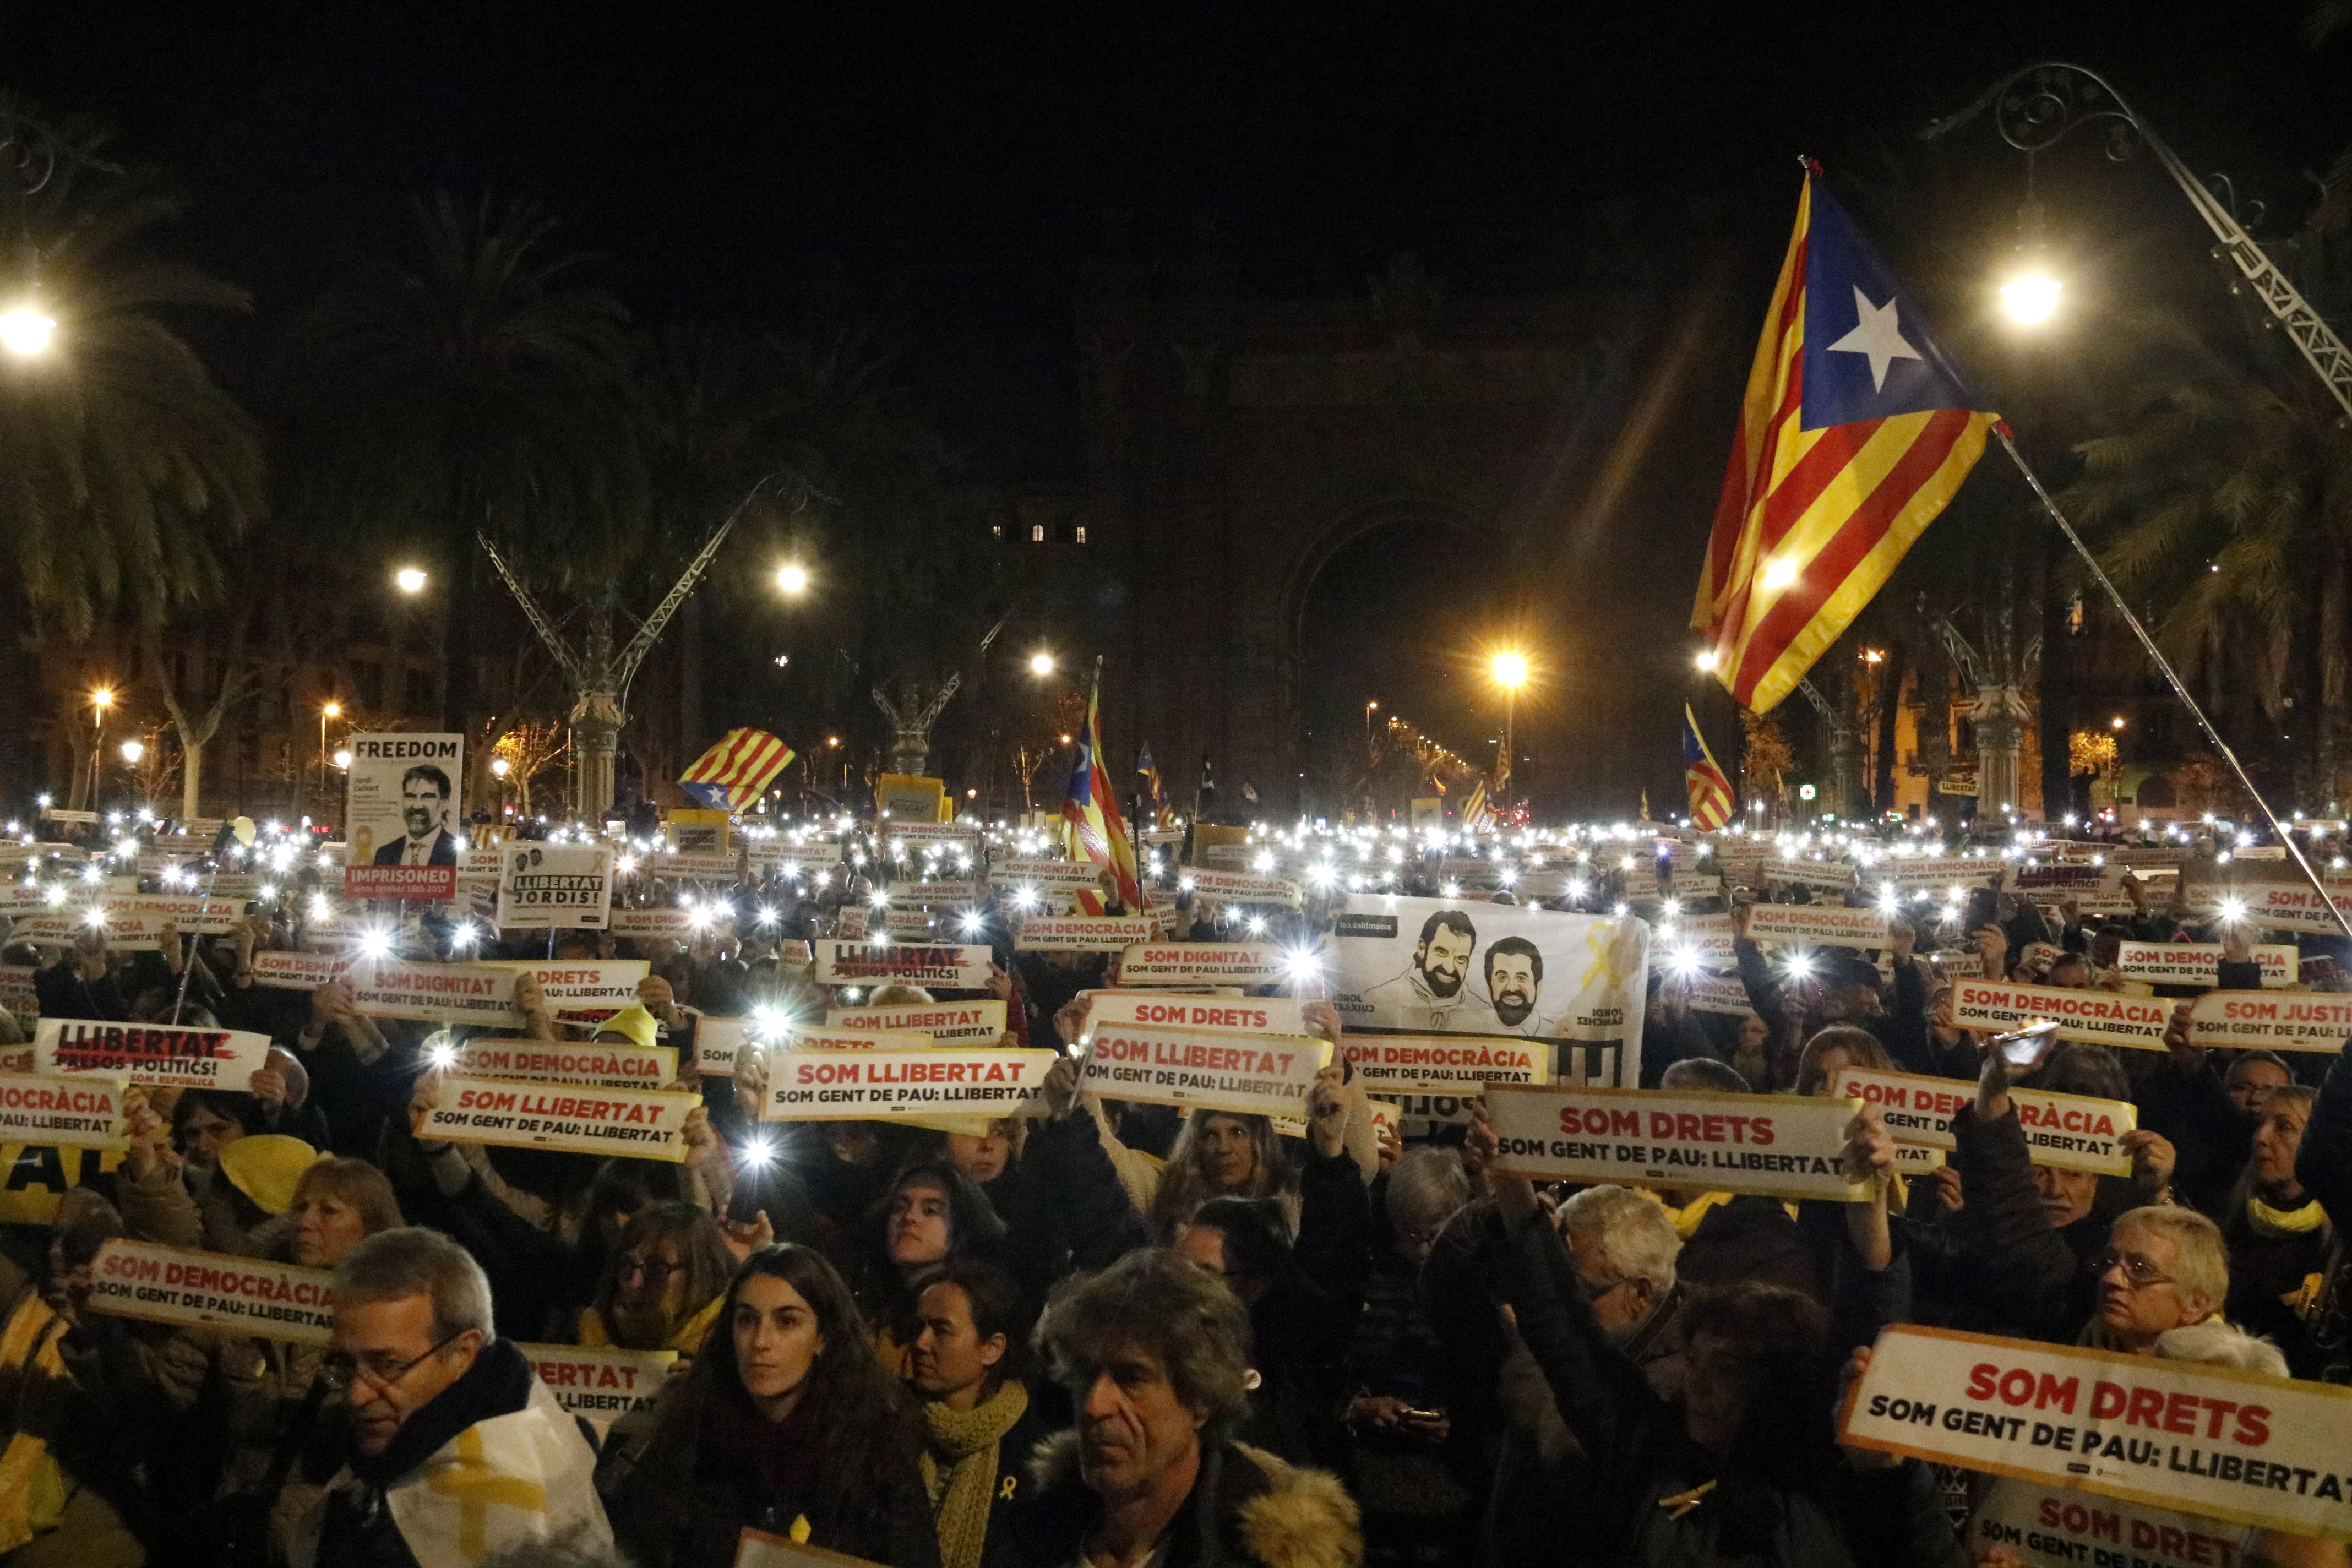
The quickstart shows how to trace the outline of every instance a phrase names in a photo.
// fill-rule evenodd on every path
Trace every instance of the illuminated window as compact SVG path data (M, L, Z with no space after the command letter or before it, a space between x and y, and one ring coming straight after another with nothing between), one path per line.
M1001 541L1003 533L1003 526L999 524L992 527L992 537Z
M1045 524L1032 524L1031 534L1032 542L1045 542L1046 536L1046 530Z
M1086 525L1077 525L1075 530L1075 542L1084 546L1087 542L1087 530Z

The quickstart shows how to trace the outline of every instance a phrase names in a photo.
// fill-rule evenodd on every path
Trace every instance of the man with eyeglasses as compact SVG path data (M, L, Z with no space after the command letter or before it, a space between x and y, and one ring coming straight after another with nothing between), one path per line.
M378 1232L354 1247L335 1272L331 1348L320 1377L349 1415L346 1461L304 1523L291 1556L297 1568L455 1568L502 1549L541 1540L561 1540L580 1550L610 1550L611 1531L593 1487L593 1450L512 1342L495 1336L488 1281L472 1257L449 1237L420 1226Z

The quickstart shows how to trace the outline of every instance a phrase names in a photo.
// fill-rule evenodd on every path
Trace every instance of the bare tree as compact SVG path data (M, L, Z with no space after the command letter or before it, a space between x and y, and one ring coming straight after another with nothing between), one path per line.
M204 752L226 718L256 688L256 672L246 653L251 600L240 603L229 616L219 677L208 706L195 710L184 700L163 655L160 630L152 625L142 626L140 635L146 676L159 695L179 742L183 820L201 816L199 801L202 787Z

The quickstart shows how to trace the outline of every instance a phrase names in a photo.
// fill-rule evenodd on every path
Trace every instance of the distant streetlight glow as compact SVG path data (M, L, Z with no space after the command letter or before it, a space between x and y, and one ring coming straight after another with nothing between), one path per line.
M94 709L102 713L112 706L115 700L115 695L110 688L100 687L92 691L90 699Z
M123 742L119 749L123 761L127 763L136 765L144 755L145 748L141 741L134 739Z
M1055 656L1049 650L1040 649L1032 655L1028 661L1028 669L1033 676L1042 679L1053 675L1056 666Z
M510 763L506 757L494 757L489 763L489 769L495 777L505 779L510 772Z
M393 578L394 584L402 593L412 595L421 593L426 586L429 579L425 570L411 566L399 569L394 572Z
M2013 321L2024 325L2037 325L2049 320L2054 313L2063 284L2040 272L2028 272L2003 285L2000 290L2005 309Z
M796 563L789 563L779 568L776 574L778 589L787 596L798 596L806 591L811 581L807 569Z
M334 765L340 769L349 769L352 760L352 753L347 749L339 749L333 754L331 759Z
M34 357L45 353L51 343L57 322L30 305L21 305L0 313L0 344L19 357Z
M1711 672L1715 670L1718 661L1716 650L1711 648L1702 650L1695 656L1694 663L1696 668L1703 672Z
M1494 656L1491 661L1491 673L1496 682L1507 689L1514 691L1526 683L1529 674L1528 663L1524 656L1515 651L1507 651Z

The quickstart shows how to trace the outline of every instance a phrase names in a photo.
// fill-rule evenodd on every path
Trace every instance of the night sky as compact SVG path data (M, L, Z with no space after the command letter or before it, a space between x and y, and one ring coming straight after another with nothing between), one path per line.
M0 5L0 79L51 110L92 110L122 127L127 151L177 168L198 201L171 243L258 296L264 316L306 296L353 252L404 249L410 194L438 187L536 197L642 320L763 331L861 325L892 349L897 374L979 479L1066 479L1079 468L1071 296L1085 260L1162 247L1208 229L1239 263L1244 289L1267 298L1354 297L1398 253L1419 255L1457 296L1513 292L1575 281L1602 233L1633 268L1703 226L1738 249L1758 297L1734 313L1753 320L1786 237L1800 152L1864 171L2012 67L2041 57L2074 58L2111 74L2199 168L2229 168L2246 190L2298 216L2312 195L2300 170L2323 167L2352 135L2347 37L2316 54L2297 38L2300 6L2001 4L1652 6L601 5L87 0ZM1981 127L1938 153L1975 179L2018 184L2021 163ZM2093 176L2155 215L2178 201L2144 163ZM1676 637L1691 571L1652 567L1675 580L1657 635ZM1738 371L1709 384L1727 439ZM236 332L206 348L236 380ZM1685 460L1719 472L1721 445Z

